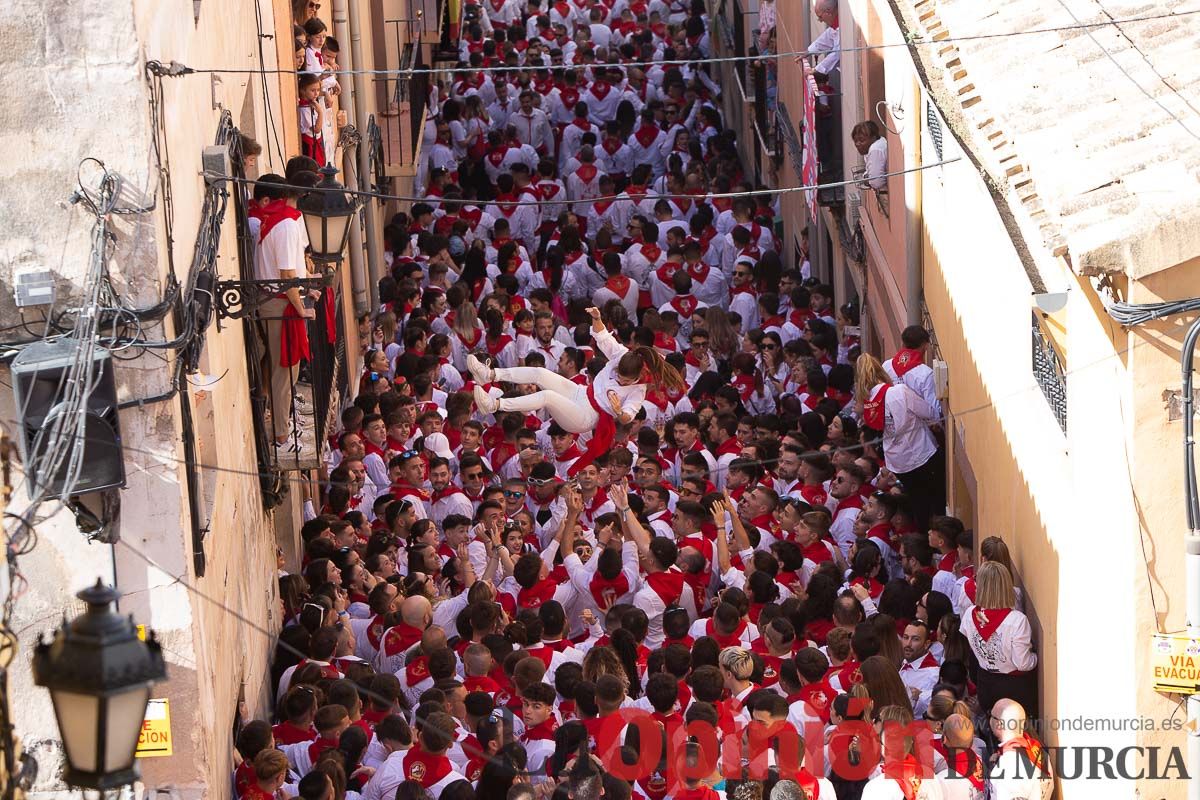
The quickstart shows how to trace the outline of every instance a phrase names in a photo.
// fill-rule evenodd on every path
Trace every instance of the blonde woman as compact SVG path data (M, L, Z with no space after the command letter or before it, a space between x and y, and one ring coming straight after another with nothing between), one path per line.
M855 396L864 426L882 435L882 446L886 468L899 478L910 500L912 514L918 530L926 530L931 516L945 512L946 497L944 456L929 428L940 420L922 397L904 384L894 384L877 359L865 353L855 363Z
M977 682L981 710L988 711L998 699L1007 698L1015 700L1034 717L1037 707L1037 677L1035 671L1039 659L1032 647L1032 631L1028 618L1015 608L1015 594L1011 573L1002 563L989 561L980 565L977 571L976 601L963 616L960 629L979 663Z
M478 313L474 304L470 299L466 299L458 308L454 309L454 318L450 326L451 361L453 365L461 374L466 374L467 368L466 355L482 346L484 334L484 328L478 317Z
M991 561L1002 564L1009 572L1010 576L1015 575L1015 569L1006 543L1000 537L992 536L984 539L980 544L980 564ZM976 577L973 573L963 577L956 583L955 594L952 598L955 613L961 616L971 604L975 602L977 588ZM1023 610L1023 591L1018 587L1014 587L1016 610Z

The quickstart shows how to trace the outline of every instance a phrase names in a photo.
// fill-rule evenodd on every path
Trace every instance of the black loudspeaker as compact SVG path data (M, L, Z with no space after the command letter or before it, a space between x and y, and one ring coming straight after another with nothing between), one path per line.
M19 427L19 442L24 463L34 487L56 498L62 495L69 458L64 458L54 475L39 474L38 464L50 443L48 435L38 442L38 432L49 427L64 410L63 401L66 394L66 377L79 355L79 341L67 339L34 343L26 347L11 363L11 375ZM76 437L72 426L64 443L66 447L83 448L82 470L71 494L76 495L112 488L123 488L126 482L121 441L115 383L111 356L106 349L96 347L92 355L92 370L97 377L96 384L86 403L85 435L81 439Z

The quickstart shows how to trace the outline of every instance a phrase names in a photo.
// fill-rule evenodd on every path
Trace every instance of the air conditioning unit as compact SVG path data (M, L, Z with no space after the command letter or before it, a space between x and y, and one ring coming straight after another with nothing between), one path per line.
M937 397L941 400L948 399L949 378L948 365L945 361L934 359L932 367Z
M861 222L862 204L862 192L856 189L847 187L846 198L846 217L849 225L852 231L859 227Z

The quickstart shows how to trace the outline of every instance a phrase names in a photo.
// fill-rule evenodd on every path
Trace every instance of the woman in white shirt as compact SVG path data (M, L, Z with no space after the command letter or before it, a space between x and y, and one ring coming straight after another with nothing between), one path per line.
M475 379L474 397L478 411L493 415L497 410L529 413L546 410L563 429L571 433L592 432L584 456L588 463L611 448L618 424L629 424L644 405L648 384L641 378L646 371L660 388L682 392L686 387L683 378L654 348L641 346L631 350L615 339L605 326L599 310L594 307L587 309L592 318L592 335L608 363L588 385L580 385L545 368L533 367L495 368L484 364L473 355L466 357L467 368ZM484 386L497 381L524 384L536 384L541 390L519 397L494 397Z
M945 512L945 460L930 427L939 423L937 415L920 395L902 383L893 384L878 360L867 354L861 354L855 364L855 398L861 409L860 416L863 426L882 433L883 454L886 467L899 478L911 500L911 510L918 530L926 530L931 516Z
M1037 676L1035 670L1039 659L1032 648L1032 633L1028 618L1014 607L1016 597L1010 572L1003 564L989 560L978 567L976 575L976 601L962 618L960 630L966 638L979 664L977 679L978 695L981 709L987 711L1001 698L1014 699L1036 717L1037 701Z

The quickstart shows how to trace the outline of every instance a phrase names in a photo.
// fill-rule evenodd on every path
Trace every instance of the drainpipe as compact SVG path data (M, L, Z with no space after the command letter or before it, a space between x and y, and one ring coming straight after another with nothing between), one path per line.
M922 99L921 86L914 77L912 85L913 108L910 113L909 136L904 148L904 169L911 170L905 174L907 279L906 288L907 325L919 325L923 322L921 301L923 289L923 247L922 243L923 221L922 195L923 187L923 173L917 169L922 163Z
M349 41L354 60L359 70L353 77L355 124L361 134L366 137L368 127L368 93L366 76L360 71L369 68L364 57L364 48L361 32L361 7L356 0L350 0L356 4L349 16ZM373 202L366 210L367 289L370 296L370 308L375 309L379 305L378 282L382 276L383 262L381 242L378 235L376 214ZM369 148L361 145L358 149L358 175L363 176L371 175ZM347 0L334 0L345 4Z
M361 225L351 224L349 253L354 307L358 314L370 309L364 260ZM333 0L333 19L335 34L339 41L349 43L350 39L348 23L347 0ZM341 107L345 110L349 119L354 120L357 128L356 103L349 76L344 73L340 76L341 91L339 98ZM344 155L343 178L345 186L362 189L357 180L353 150L347 150ZM355 67L354 56L349 46L343 48L341 55L342 69L346 72L352 73ZM365 139L367 131L359 127L360 136ZM360 142L359 149L364 147Z

